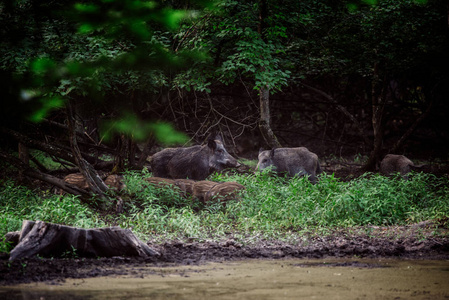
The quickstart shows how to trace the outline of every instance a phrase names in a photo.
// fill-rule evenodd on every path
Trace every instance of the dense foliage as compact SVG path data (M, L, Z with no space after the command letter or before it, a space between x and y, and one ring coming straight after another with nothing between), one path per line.
M289 1L251 0L239 1L223 0L215 2L215 10L210 6L189 6L180 1L166 2L162 5L143 1L118 1L78 3L74 1L53 2L7 1L2 6L2 31L0 71L9 84L13 75L16 90L7 89L18 99L39 98L46 110L59 106L66 97L113 97L119 94L133 102L132 98L137 94L139 98L177 87L185 91L196 90L210 93L219 85L242 83L256 89L267 84L273 93L287 86L295 86L303 80L315 80L319 78L333 78L335 85L340 85L351 77L354 81L362 79L373 80L375 64L380 64L384 85L394 79L402 90L422 88L432 90L443 80L448 59L447 11L443 0L417 1L413 0L351 1ZM366 92L362 85L357 94ZM175 7L184 7L188 10L180 10Z
M243 154L247 147L253 156L264 143L259 130L262 110L258 98L264 92L271 96L271 117L274 131L284 146L306 146L322 155L365 154L373 150L367 164L374 170L376 159L390 150L408 152L425 149L431 156L447 158L447 147L434 147L447 144L447 116L449 89L449 34L447 0L429 0L296 1L288 0L145 1L141 0L81 1L70 0L58 1L7 0L0 3L0 85L2 100L0 104L0 156L16 167L20 174L62 187L67 187L34 154L39 153L72 171L79 171L89 178L89 196L97 195L108 208L107 200L117 196L104 185L92 165L113 172L142 168L150 150L157 146L190 141L201 143L212 131L221 132L232 154ZM386 178L370 174L344 183L330 175L324 176L316 187L305 180L277 178L267 174L216 176L214 180L234 180L247 187L241 201L203 207L191 198L184 198L170 190L154 190L141 179L149 173L129 171L126 176L125 213L118 216L104 215L87 204L86 193L62 196L39 192L2 179L0 190L0 234L19 229L22 219L37 219L75 226L92 227L113 224L133 228L141 236L197 237L206 238L233 233L244 236L258 234L268 237L278 233L299 232L311 227L403 224L447 216L449 206L447 178L436 178L431 175L415 174L407 181ZM423 129L406 148L404 141L423 124Z
M449 183L447 178L440 178L420 173L412 174L408 181L398 178L388 178L377 175L367 175L348 182L343 182L330 175L322 175L318 184L312 185L306 178L294 178L290 179L271 176L268 172L251 175L214 175L210 179L218 181L237 181L246 187L239 202L232 200L226 204L215 202L205 206L192 197L185 197L171 188L155 188L142 179L152 175L146 172L130 172L125 175L126 190L125 213L118 215L113 214L107 215L101 214L81 203L77 197L46 194L15 185L9 181L3 182L0 197L0 236L9 231L20 230L22 219L40 220L87 228L108 225L118 225L124 228L132 228L135 233L144 240L150 239L159 240L178 238L218 239L225 238L228 233L237 237L246 238L250 236L265 238L289 237L293 239L305 233L327 228L373 225L379 226L412 224L420 221L441 219L449 214Z

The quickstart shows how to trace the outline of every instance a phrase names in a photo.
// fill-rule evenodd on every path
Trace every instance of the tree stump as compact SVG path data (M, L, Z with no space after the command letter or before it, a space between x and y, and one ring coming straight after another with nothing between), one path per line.
M77 256L82 257L101 257L124 256L136 256L140 257L159 256L159 253L141 241L128 229L123 229L119 227L98 228L92 229L85 229L39 221L30 221L24 220L22 226L17 245L10 253L10 260L26 258L38 255L46 257L59 257L66 253L72 253Z

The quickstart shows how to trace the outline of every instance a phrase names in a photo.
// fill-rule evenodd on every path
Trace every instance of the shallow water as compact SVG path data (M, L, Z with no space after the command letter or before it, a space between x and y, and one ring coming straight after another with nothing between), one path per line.
M299 299L449 299L449 261L394 260L388 259L369 260L365 259L296 260L249 260L207 264L199 266L145 267L133 271L133 275L112 277L104 277L84 279L69 279L60 284L38 283L5 287L0 287L0 299L148 299Z

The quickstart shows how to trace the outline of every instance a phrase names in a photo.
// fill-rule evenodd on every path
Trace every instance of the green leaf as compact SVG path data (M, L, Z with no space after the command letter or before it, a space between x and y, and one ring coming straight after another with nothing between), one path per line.
M76 3L74 6L76 10L82 13L94 13L98 12L99 8L97 5L90 3Z
M83 34L88 34L92 32L95 28L90 24L84 23L85 24L81 24L78 28L78 33Z
M162 122L157 122L157 123L140 120L134 115L130 113L125 113L120 120L116 120L103 122L104 123L100 125L104 140L110 140L114 133L124 134L137 141L145 141L152 133L158 141L165 145L185 143L188 139L186 135L175 130L170 124Z
M158 122L151 125L151 129L153 130L155 136L158 140L160 142L165 145L181 144L186 142L188 141L188 137L184 134L174 129L171 124L162 122Z
M29 120L33 122L40 122L46 117L49 112L55 109L61 108L64 104L64 100L61 98L57 96L51 96L53 97L48 97L39 99L40 105L40 107L36 110L28 117Z
M45 72L55 68L56 66L56 64L54 60L47 58L40 58L42 59L38 59L32 62L31 66L31 70L36 74Z
M174 29L178 28L181 21L186 16L186 12L185 11L178 10L174 11L169 11L166 17L165 22L168 28L173 29Z

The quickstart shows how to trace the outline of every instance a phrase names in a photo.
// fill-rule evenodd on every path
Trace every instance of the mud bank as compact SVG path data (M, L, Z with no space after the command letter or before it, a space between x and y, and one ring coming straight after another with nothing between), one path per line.
M34 282L44 282L58 284L70 278L86 278L115 275L120 276L127 275L140 276L142 268L151 267L183 266L202 265L208 262L225 262L248 259L299 259L322 258L366 258L377 259L381 258L449 260L449 229L433 222L424 222L408 226L396 227L372 227L354 228L336 231L325 236L317 234L299 235L295 238L291 238L288 242L280 240L267 240L251 237L247 239L237 238L231 235L221 241L169 241L162 243L149 242L150 246L154 248L161 253L161 257L151 257L146 259L115 257L111 258L37 258L13 261L8 260L8 255L0 256L0 286Z

